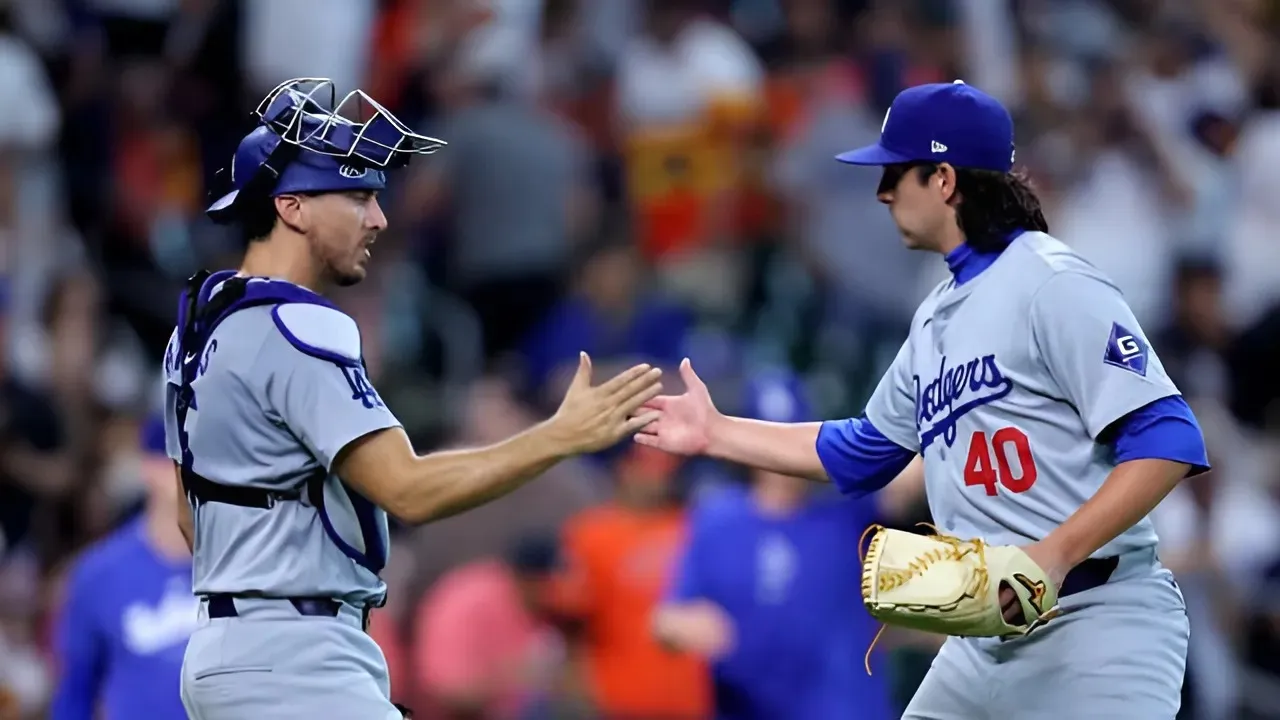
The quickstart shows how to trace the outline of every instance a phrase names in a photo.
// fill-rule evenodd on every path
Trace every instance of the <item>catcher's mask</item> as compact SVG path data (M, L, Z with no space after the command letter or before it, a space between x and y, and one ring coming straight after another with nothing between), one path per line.
M286 81L268 93L254 112L260 124L240 142L228 171L219 171L225 185L206 213L215 223L228 224L236 219L238 202L241 198L272 197L290 193L312 193L384 189L386 170L405 166L413 156L431 154L446 145L445 141L411 132L400 120L361 90L354 90L337 102L333 81L320 78L302 78Z

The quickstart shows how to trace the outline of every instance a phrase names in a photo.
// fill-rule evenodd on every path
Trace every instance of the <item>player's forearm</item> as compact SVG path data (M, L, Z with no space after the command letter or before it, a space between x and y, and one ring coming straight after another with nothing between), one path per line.
M822 423L778 423L718 415L709 428L709 442L705 454L725 461L786 475L820 481L829 480L815 447Z
M1161 459L1139 459L1122 463L1115 468L1094 496L1086 502L1057 529L1043 541L1055 548L1068 567L1078 564L1148 515L1187 474L1190 465Z
M416 457L405 474L399 492L387 510L405 522L419 524L441 519L483 504L510 492L572 454L572 444L565 438L560 437L551 422L545 422L500 443L480 448L443 451Z

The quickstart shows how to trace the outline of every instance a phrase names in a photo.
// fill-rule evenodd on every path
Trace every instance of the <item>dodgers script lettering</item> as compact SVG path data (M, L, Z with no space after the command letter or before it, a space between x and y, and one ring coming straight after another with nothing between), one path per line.
M924 385L919 375L913 376L915 391L916 423L920 438L922 451L940 434L949 448L954 444L957 433L957 423L960 418L979 407L1004 397L1012 391L1013 383L1000 372L994 353L950 366L945 355L941 357L936 377Z

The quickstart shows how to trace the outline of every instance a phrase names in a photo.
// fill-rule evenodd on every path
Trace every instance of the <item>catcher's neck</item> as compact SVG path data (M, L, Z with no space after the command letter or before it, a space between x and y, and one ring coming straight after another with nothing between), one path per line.
M312 253L304 236L280 225L266 238L250 242L239 270L242 275L273 278L287 281L319 293L324 292L322 265Z

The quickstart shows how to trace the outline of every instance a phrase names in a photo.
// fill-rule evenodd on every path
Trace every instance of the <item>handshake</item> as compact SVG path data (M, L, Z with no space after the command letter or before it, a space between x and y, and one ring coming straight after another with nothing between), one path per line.
M592 385L592 363L587 353L581 353L578 366L558 410L548 422L549 435L566 456L600 451L632 436L640 443L680 455L695 455L706 449L709 422L717 414L706 387L693 371L687 358L682 363L679 370L687 391L680 396L662 395L662 370L643 363L634 366L598 385Z

